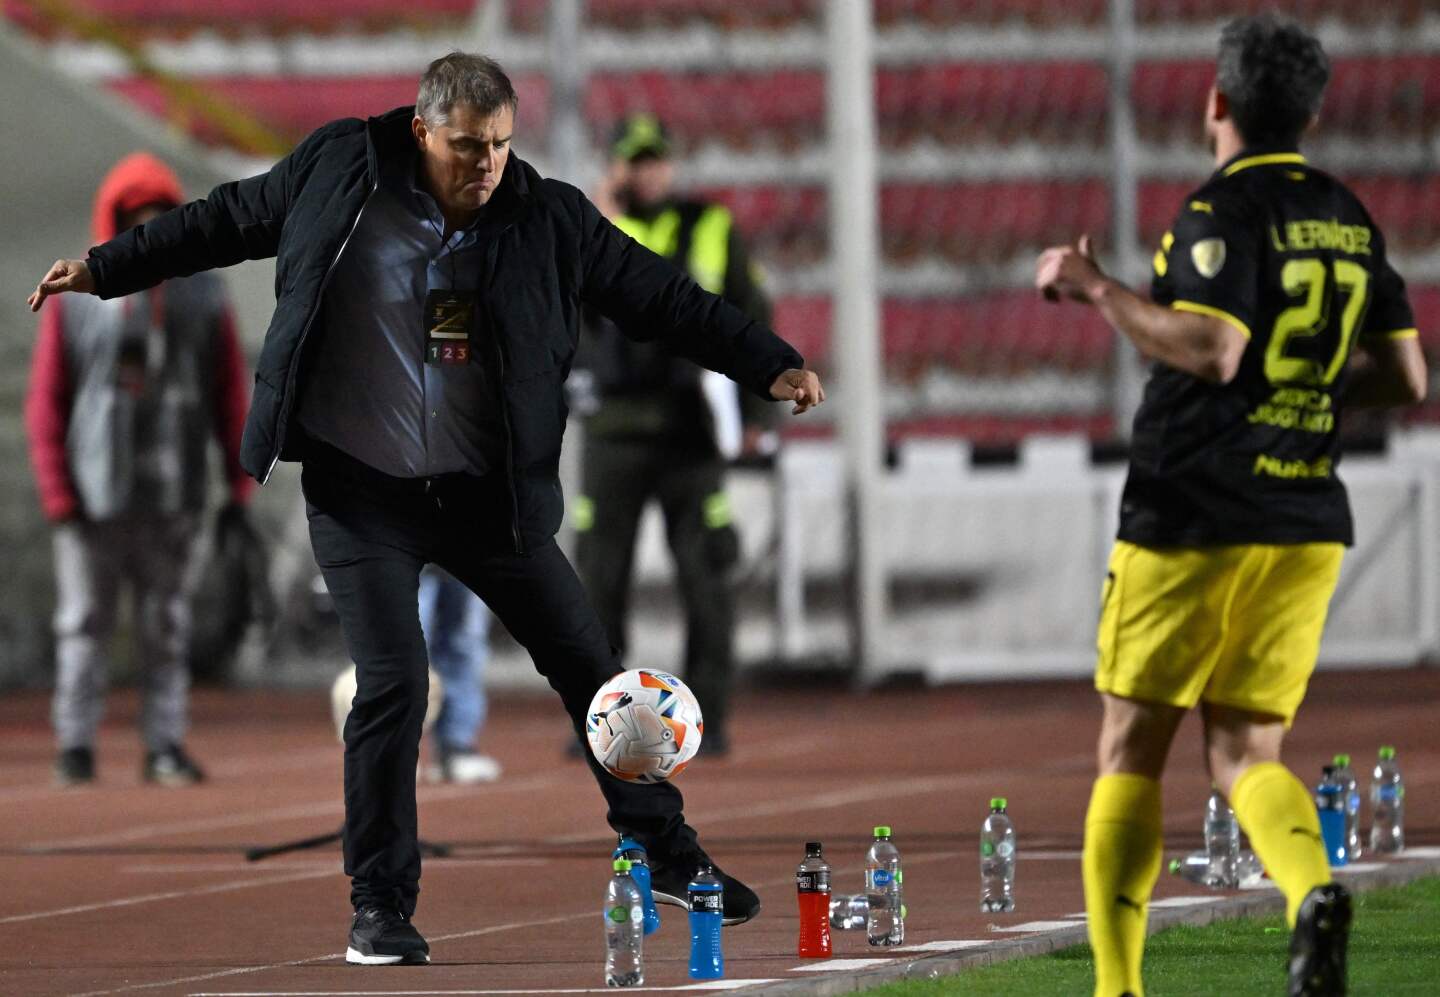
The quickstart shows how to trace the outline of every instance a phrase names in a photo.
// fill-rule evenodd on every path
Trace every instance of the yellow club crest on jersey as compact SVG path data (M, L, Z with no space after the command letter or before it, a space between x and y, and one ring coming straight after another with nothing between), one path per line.
M1226 245L1223 239L1216 237L1200 240L1191 247L1191 259L1197 271L1207 279L1215 277L1223 267L1226 257Z

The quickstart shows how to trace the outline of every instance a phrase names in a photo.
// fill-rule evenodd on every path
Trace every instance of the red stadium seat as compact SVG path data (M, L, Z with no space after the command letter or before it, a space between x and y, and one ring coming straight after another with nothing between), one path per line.
M202 81L202 85L245 110L294 142L318 126L336 118L373 115L416 101L416 78L414 74L397 75L349 77L220 77ZM170 120L178 113L163 90L147 79L130 78L111 82L110 87L151 112ZM532 116L543 121L548 113L548 83L541 77L521 77L514 79L527 125L517 144L523 149L533 133L542 142L544 131L530 132L527 120ZM218 139L209 125L196 122L191 130L204 142Z
M475 0L408 0L400 5L391 0L204 0L83 0L82 9L97 14L112 25L147 35L174 35L201 28L224 31L251 30L255 28L331 30L360 26L377 28L459 22L473 15ZM5 15L45 36L54 29L34 8L16 0L5 2Z
M1333 64L1333 75L1321 113L1321 130L1362 136L1413 135L1440 127L1440 56L1420 55L1336 59ZM1214 61L1209 59L1168 62L1149 62L1138 65L1131 85L1138 131L1151 140L1200 139L1206 94L1214 79Z
M879 216L884 254L889 261L901 264L928 257L940 257L957 262L996 262L1087 232L1105 240L1110 230L1110 197L1104 182L1096 181L1008 181L960 184L890 184L882 187ZM811 263L826 253L826 194L820 187L713 188L700 193L728 205L758 255L770 263Z
M888 371L896 379L912 380L934 366L1003 377L1043 368L1071 371L1091 371L1109 365L1113 332L1091 309L1049 304L1031 291L1010 291L965 298L899 299L885 302L882 314L884 353ZM828 363L831 322L830 300L822 297L783 298L776 306L774 326L812 362Z

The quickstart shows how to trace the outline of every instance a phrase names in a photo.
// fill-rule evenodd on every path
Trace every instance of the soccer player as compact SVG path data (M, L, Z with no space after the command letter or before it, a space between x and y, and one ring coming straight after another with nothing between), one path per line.
M1330 68L1318 40L1291 22L1261 15L1234 21L1222 30L1216 80L1208 96L1204 125L1219 168L1185 203L1156 255L1150 301L1100 271L1087 238L1042 253L1035 283L1047 296L1089 303L1155 363L1136 421L1118 536L1104 588L1096 684L1104 703L1096 780L1086 820L1082 870L1099 996L1139 995L1148 899L1162 863L1160 777L1173 736L1186 710L1201 703L1209 768L1285 900L1292 930L1289 994L1343 994L1351 899L1331 877L1310 792L1280 761L1281 741L1303 697L1352 525L1345 489L1337 476L1339 415L1344 406L1410 404L1425 396L1427 372L1402 280L1387 262L1384 238L1353 194L1298 153L1299 137L1315 122Z

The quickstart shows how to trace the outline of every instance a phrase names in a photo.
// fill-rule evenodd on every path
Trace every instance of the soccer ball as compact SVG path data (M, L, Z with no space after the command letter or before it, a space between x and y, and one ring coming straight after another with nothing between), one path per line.
M604 684L592 699L587 716L586 733L591 752L607 771L624 780L645 783L660 782L678 775L694 757L702 740L703 720L700 706L693 692L675 676L654 669L638 668L619 673Z

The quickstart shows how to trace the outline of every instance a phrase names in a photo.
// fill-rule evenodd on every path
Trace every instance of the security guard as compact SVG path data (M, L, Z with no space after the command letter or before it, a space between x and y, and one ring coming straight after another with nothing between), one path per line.
M730 576L740 550L723 481L726 460L761 448L767 436L757 413L743 412L735 385L665 351L659 344L627 338L609 321L595 314L587 323L587 340L577 364L585 373L572 381L590 390L587 410L582 493L571 513L578 536L578 569L613 643L623 652L634 550L642 511L652 497L660 502L686 615L685 677L700 701L706 722L701 752L723 754L728 747L726 725L733 659L734 594ZM613 138L611 172L596 201L618 227L651 250L685 268L700 285L735 304L760 323L770 324L770 306L726 207L673 196L674 171L667 131L653 115L635 115L621 122Z

